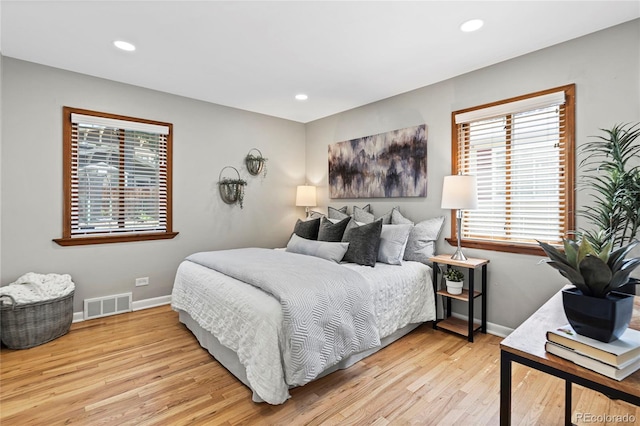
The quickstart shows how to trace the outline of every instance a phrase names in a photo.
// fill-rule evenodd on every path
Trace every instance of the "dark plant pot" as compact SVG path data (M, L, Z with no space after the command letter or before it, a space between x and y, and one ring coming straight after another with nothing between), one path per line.
M634 296L617 292L612 292L605 298L599 298L583 295L581 291L576 288L562 290L563 303L565 314L572 328L579 334L607 343L619 338L628 327L633 313Z
M248 170L251 175L258 175L262 172L264 168L265 160L260 158L255 158L253 159L247 159L246 161L246 165Z
M230 204L234 204L239 201L241 195L243 190L243 185L235 183L220 183L219 185L221 197L225 203Z
M636 286L640 284L640 280L632 277L630 277L628 283L620 287L618 291L622 293L635 295L637 293L636 288Z

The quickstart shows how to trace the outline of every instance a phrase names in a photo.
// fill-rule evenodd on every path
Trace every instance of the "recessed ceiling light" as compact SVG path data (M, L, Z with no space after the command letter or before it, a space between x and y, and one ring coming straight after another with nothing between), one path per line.
M472 32L477 30L481 28L484 24L483 20L477 19L473 19L463 23L460 27L460 30L464 32Z
M136 47L132 44L128 42L119 40L118 41L114 41L113 44L118 48L125 51L135 51Z
M295 94L295 99L301 101L307 100L308 99L308 95L301 93L296 95Z

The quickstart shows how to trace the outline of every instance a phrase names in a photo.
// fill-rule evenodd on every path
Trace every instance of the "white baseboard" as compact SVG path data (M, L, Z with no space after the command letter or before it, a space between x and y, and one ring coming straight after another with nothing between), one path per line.
M132 311L137 311L141 310L155 307L170 304L171 302L171 295L166 295L168 296L164 296L132 302ZM80 322L84 321L84 312L74 312L72 323Z
M495 335L499 337L507 337L513 330L513 329L496 324L495 323L487 322L487 333L490 334ZM452 316L466 321L468 317L454 312Z
M487 332L494 335L501 337L506 337L514 331L513 329L496 324L487 322Z
M73 313L73 317L72 322L74 323L84 321L84 312L82 311L78 312Z
M136 311L155 307L170 304L171 302L171 295L167 295L154 298L137 301L132 302L132 311ZM502 337L508 336L513 330L513 329L489 322L487 322L487 333ZM73 315L73 323L84 321L84 312L75 312ZM467 319L467 317L456 313L452 313L452 316L465 320Z
M171 302L171 295L166 295L168 296L164 296L132 302L132 311L136 311L155 307L170 304Z

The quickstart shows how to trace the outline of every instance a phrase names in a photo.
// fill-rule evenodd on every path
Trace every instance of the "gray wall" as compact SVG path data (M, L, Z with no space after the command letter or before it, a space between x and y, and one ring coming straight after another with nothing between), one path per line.
M640 121L640 19L429 86L307 124L307 175L310 181L320 186L319 196L323 206L363 205L370 202L379 216L398 204L402 213L416 221L439 215L448 217L437 248L440 253L452 253L454 249L443 239L450 234L450 212L440 209L442 178L451 172L451 112L456 110L568 84L575 83L577 92L576 138L579 145L603 128L611 127L615 123ZM428 129L428 195L426 199L330 200L327 193L327 146L332 143L416 125L426 122ZM467 256L489 258L488 321L507 328L515 328L567 282L549 266L538 264L542 257L466 249ZM585 206L588 201L583 192L577 192L577 206ZM453 308L461 313L466 312L466 306L458 305Z
M449 235L449 212L440 209L442 178L450 173L450 111L571 83L577 83L577 140L580 144L603 128L621 122L640 121L640 20L635 21L385 100L304 125L7 58L2 58L2 117L1 176L0 281L5 285L27 271L70 273L77 285L74 311L81 311L83 299L133 290L135 300L169 295L177 266L183 257L195 251L246 246L284 246L296 219L304 213L294 207L295 186L306 181L319 185L320 208L371 204L378 215L397 205L411 219L418 220L442 214L448 218L438 248L441 253L454 251L443 239ZM62 178L61 109L63 105L171 122L174 126L174 228L181 234L173 240L60 248L50 240L62 236ZM327 192L327 144L423 123L428 125L428 195L426 199L329 200ZM515 328L566 282L547 265L537 265L541 257L467 249L468 256L489 258L488 319L498 327ZM221 168L227 165L237 166L249 181L244 209L225 205L219 198L216 185ZM252 147L258 147L268 159L268 177L248 177L241 160ZM150 276L151 286L134 288L135 277ZM589 198L578 192L578 206L586 206Z
M271 247L285 244L296 218L303 216L303 210L295 208L295 185L305 183L305 133L303 124L216 105L4 57L2 63L2 211L1 248L2 260L1 283L7 284L27 272L71 274L77 286L74 307L75 312L81 311L83 299L133 291L134 301L170 295L178 263L187 255L196 251L253 245ZM51 240L62 235L62 106L76 107L173 123L173 226L180 234L172 240L66 247L59 246ZM227 165L235 166L248 181L243 209L223 204L216 184L221 169ZM259 149L267 159L267 177L251 177L243 166L244 156L254 147ZM151 277L149 287L134 287L135 277Z
M2 187L2 124L3 119L2 115L2 101L1 103L2 95L2 71L3 57L0 51L0 191ZM2 270L2 225L2 198L0 192L0 273Z

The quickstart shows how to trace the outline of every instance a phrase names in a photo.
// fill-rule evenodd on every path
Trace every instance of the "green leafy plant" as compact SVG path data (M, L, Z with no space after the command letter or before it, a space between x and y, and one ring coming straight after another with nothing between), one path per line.
M605 298L609 293L627 284L631 272L640 265L640 258L624 259L627 255L639 242L635 241L612 251L613 239L609 239L602 247L595 247L588 238L582 238L580 242L573 240L563 240L564 252L546 243L538 242L549 258L546 263L556 269L585 295L601 298ZM594 235L599 241L604 239L604 230Z
M220 180L219 184L226 185L240 185L244 186L247 185L247 181L243 179L239 178L222 178L224 179Z
M245 162L247 166L249 173L253 175L257 175L263 172L263 176L266 177L267 171L265 163L269 160L260 154L256 155L252 154L248 154L245 159Z
M579 213L595 226L596 231L586 231L581 235L595 248L601 252L609 241L613 241L613 247L621 247L635 239L640 227L640 163L636 162L640 155L640 123L633 124L618 124L610 129L600 129L606 136L599 136L582 146L581 152L586 158L579 163L588 173L584 175L583 186L587 189L593 190L594 203Z
M247 184L246 180L238 178L224 178L218 182L222 198L228 204L239 203L240 207L243 208L244 188Z
M451 268L450 268L443 274L446 280L453 281L459 282L464 280L464 275L461 271Z

